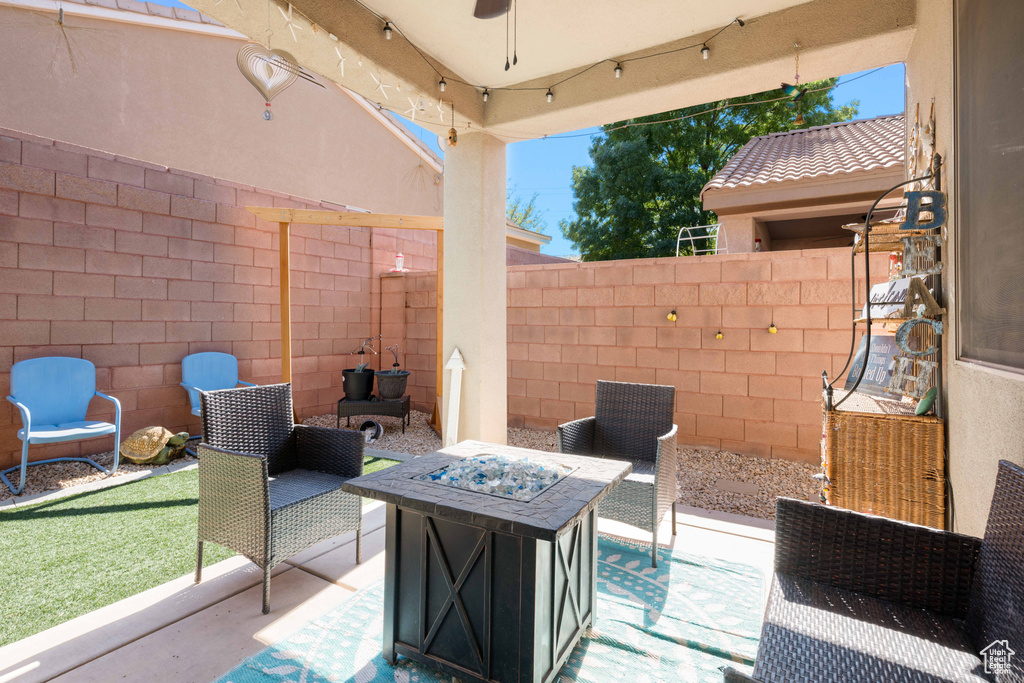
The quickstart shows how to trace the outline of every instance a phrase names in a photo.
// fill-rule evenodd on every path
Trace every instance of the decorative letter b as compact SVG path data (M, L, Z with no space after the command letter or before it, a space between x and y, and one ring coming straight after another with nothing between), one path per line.
M900 230L931 230L940 228L946 222L945 197L943 193L936 191L908 191L904 195L907 201L906 219L900 226ZM931 219L927 221L922 220L921 212L931 213ZM930 199L929 203L922 203L922 199Z

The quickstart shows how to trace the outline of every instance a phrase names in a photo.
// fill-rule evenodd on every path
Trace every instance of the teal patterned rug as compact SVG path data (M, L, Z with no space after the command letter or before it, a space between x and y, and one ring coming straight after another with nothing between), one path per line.
M758 569L662 549L657 570L650 567L649 548L637 547L601 536L599 540L597 621L573 652L557 679L561 682L602 683L721 682L723 666L730 665L749 674L756 651L761 615L761 575ZM311 622L289 638L249 658L219 679L219 683L450 683L451 678L401 657L393 668L381 656L383 589L382 580L352 597L343 604Z

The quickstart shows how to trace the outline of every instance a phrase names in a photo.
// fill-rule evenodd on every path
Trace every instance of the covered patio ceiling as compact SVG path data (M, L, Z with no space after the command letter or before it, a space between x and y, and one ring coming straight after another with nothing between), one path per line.
M507 141L532 138L775 88L794 77L794 43L800 44L800 78L804 82L903 61L916 25L916 0L719 0L648 0L626 3L611 0L517 1L517 64L505 71L506 17L484 20L473 18L474 0L425 3L420 0L261 0L192 0L191 6L262 43L290 52L302 65L383 106L442 134L452 126L452 105L458 131L483 130ZM385 20L394 26L391 40L384 39ZM614 67L622 61L622 78L615 78ZM702 59L700 48L706 42L710 58ZM443 93L438 85L442 75L447 83ZM491 89L486 103L482 96L484 87Z

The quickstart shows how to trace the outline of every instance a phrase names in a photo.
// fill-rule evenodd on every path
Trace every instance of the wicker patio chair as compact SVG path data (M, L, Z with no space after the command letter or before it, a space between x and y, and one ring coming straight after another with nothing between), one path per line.
M676 426L673 422L674 386L597 381L595 415L558 426L558 452L628 460L633 464L633 472L599 504L599 517L616 520L652 532L652 566L657 567L657 529L667 510L672 509L672 535L676 534L676 513L675 508L677 467Z
M910 681L1024 681L1024 468L1001 460L984 539L796 500L779 498L777 505L775 570L752 678L727 668L724 680L731 683L754 680L768 683ZM994 661L984 661L982 653L995 648L1010 654L1003 673L993 672Z
M263 613L268 613L271 569L285 559L317 543L349 531L356 532L356 562L361 563L361 498L341 491L344 482L363 473L363 436L360 432L294 425L291 384L281 384L201 393L201 414L203 441L199 446L199 508L196 583L201 580L203 545L207 540L237 551L263 569Z

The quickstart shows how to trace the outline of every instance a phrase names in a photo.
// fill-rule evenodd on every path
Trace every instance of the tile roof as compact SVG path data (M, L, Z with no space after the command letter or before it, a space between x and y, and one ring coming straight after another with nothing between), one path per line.
M862 172L883 168L903 167L905 139L904 118L902 114L846 122L754 137L731 158L719 173L703 188L702 192L773 183Z

